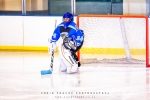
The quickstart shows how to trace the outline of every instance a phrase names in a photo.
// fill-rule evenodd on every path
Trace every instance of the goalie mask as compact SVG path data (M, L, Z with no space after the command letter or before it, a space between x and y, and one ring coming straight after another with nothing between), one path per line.
M68 12L63 15L63 20L65 28L67 28L71 22L73 22L74 19L72 14Z

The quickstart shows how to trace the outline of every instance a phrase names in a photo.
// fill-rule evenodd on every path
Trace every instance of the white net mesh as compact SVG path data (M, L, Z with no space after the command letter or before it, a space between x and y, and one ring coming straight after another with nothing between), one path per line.
M124 16L118 17L109 16L103 17L86 17L80 16L78 20L79 25L79 29L80 28L84 30L85 38L83 46L81 50L80 51L80 56L81 62L86 63L94 63L98 62L105 63L145 63L146 55L146 19L144 16L136 17L122 17Z

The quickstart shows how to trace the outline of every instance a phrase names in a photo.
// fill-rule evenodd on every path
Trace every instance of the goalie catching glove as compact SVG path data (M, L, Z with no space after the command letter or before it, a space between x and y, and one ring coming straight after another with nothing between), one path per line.
M66 49L70 49L71 51L71 49L76 50L77 48L77 46L76 41L72 41L70 38L66 37L63 41L63 44Z

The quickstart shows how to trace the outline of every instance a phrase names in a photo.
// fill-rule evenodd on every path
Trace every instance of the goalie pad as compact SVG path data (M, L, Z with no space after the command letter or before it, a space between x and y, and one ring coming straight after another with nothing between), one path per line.
M70 49L71 51L71 49L76 50L77 49L77 45L75 41L73 41L69 38L66 37L63 41L63 44L66 49Z
M62 70L62 71L66 69L64 68L66 68L67 73L74 73L78 72L78 63L74 58L71 53L70 50L65 48L63 44L60 45L58 51L59 49L59 58L60 56L61 60L63 60L63 61L64 64L61 63L61 67L63 67ZM61 62L62 62L62 61L59 61Z

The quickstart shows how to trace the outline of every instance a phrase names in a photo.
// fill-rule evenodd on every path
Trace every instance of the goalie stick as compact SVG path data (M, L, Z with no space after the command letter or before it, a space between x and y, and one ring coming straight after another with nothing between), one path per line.
M50 68L49 70L41 70L41 75L52 74L53 68L54 55L54 50L53 50L51 55L51 59ZM55 29L56 27L57 19L56 21L55 19Z
M50 67L53 72L53 65L54 55L54 51L52 51L51 60L51 62Z
M54 51L52 51L51 58L50 69L48 70L41 70L41 75L52 74L53 69L53 65L54 55Z

